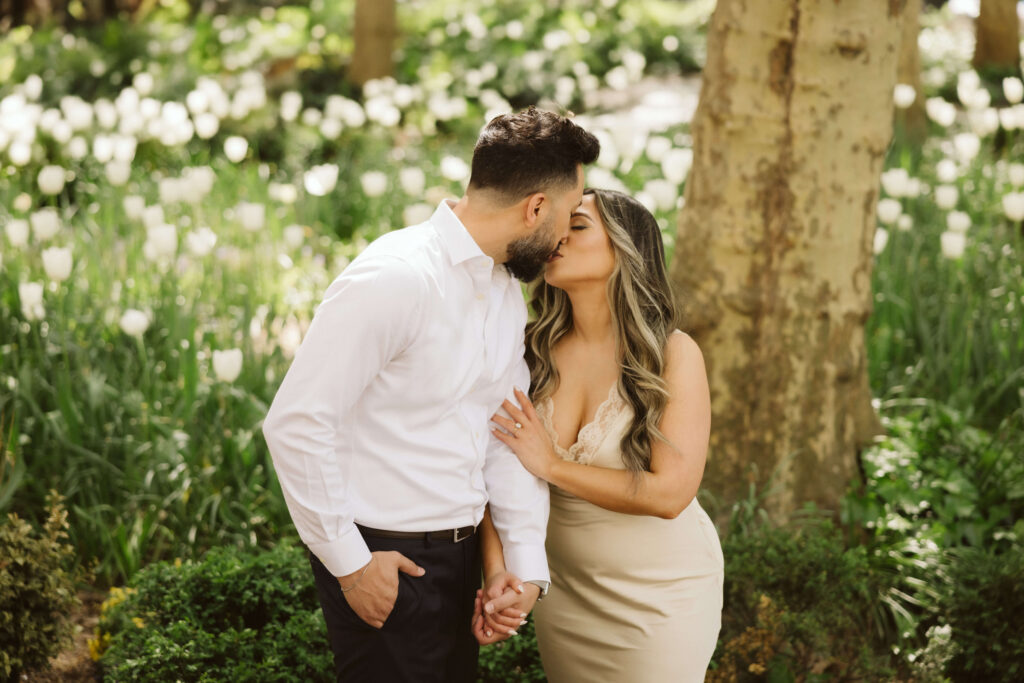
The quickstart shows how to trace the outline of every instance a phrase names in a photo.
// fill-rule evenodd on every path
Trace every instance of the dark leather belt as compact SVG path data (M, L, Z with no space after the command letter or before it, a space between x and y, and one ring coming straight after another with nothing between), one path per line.
M357 528L365 535L383 538L402 539L413 539L443 541L458 543L471 537L476 533L477 527L469 526L453 529L425 532L406 532L375 529L356 524Z

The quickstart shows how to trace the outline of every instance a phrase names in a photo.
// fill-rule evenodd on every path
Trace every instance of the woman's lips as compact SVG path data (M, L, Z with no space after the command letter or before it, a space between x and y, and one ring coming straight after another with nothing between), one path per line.
M547 263L550 263L557 259L562 258L562 256L557 249L547 258Z

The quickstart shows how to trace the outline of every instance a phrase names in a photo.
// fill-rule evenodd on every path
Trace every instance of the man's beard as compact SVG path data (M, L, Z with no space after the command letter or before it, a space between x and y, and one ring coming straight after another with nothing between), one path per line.
M547 260L557 245L554 238L554 216L549 216L547 221L539 227L533 235L512 241L507 248L507 259L504 265L514 277L523 282L529 282L535 279L541 272Z

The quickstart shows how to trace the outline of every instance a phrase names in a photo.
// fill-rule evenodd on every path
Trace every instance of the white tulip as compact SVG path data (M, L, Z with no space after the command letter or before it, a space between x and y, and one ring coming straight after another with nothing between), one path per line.
M956 106L940 97L934 97L926 100L925 106L928 117L942 127L947 128L954 123L956 116Z
M1019 127L1017 113L1014 108L1005 108L999 110L998 113L999 125L1006 130L1009 131L1015 130Z
M209 166L201 166L183 169L181 182L185 195L185 201L194 205L199 204L212 190L217 177Z
M336 140L341 134L344 126L340 120L330 117L324 117L319 124L319 129L321 134L325 139Z
M877 214L879 219L883 224L890 225L896 222L902 213L902 205L898 200L890 198L880 199L877 206Z
M23 84L23 91L26 97L31 100L38 100L42 94L42 90L44 85L43 80L38 74L32 74L28 76Z
M286 227L283 232L283 235L285 243L292 248L297 248L303 244L305 240L305 228L301 225L293 224Z
M208 140L215 136L219 130L220 121L215 114L209 112L205 112L196 116L195 123L195 131L197 136L201 139Z
M8 147L8 155L13 165L18 167L25 166L31 160L32 154L31 146L26 142L22 140L16 140Z
M1019 187L1024 186L1024 164L1018 163L1013 163L1008 166L1008 178L1011 184L1015 187Z
M645 153L649 160L655 163L661 163L664 157L673 147L672 141L668 138L663 136L651 136L647 141L645 148Z
M685 181L692 166L693 158L693 153L692 149L684 148L674 148L665 153L660 164L663 175L666 179L677 186L681 184Z
M320 110L310 107L303 110L300 116L300 120L302 124L311 128L318 126L323 117L323 113Z
M658 207L657 200L649 193L643 190L635 193L634 198L646 208L649 212L653 213L657 211Z
M42 259L45 272L50 279L56 282L61 282L67 279L70 275L72 268L72 252L70 248L51 247L43 250L42 255Z
M463 159L453 156L445 156L442 160L440 166L441 175L448 180L461 182L469 178L470 172L470 168Z
M159 204L146 207L142 210L142 220L143 224L147 229L163 225L166 221L163 207Z
M654 179L644 184L643 191L651 195L655 201L656 209L664 211L670 211L675 208L678 197L678 186L668 180L662 179Z
M152 93L154 85L154 79L152 74L148 72L141 72L136 74L133 79L132 84L136 91L142 96L146 96Z
M335 189L337 182L339 169L336 164L324 164L314 166L309 170L304 173L303 184L307 193L314 196L324 196L331 192Z
M28 212L32 205L32 196L25 192L23 192L17 195L13 203L13 208L17 211L23 213Z
M405 167L399 171L399 181L405 193L412 197L417 197L422 196L425 188L425 174L423 170L417 167Z
M291 358L300 346L302 339L302 331L296 319L291 315L285 324L282 328L278 338L278 344L286 358Z
M363 191L367 196L373 198L381 196L387 191L388 183L387 177L383 172L377 171L370 171L363 174L360 179Z
M229 160L235 163L241 162L246 156L248 149L248 143L245 138L238 136L230 136L225 140L224 147L225 154Z
M899 231L905 232L910 231L913 227L913 219L909 214L904 214L899 217L897 223L897 227Z
M896 198L907 196L910 179L908 172L902 168L892 168L882 173L881 178L881 184L887 195Z
M27 245L30 229L28 221L23 219L10 219L5 228L6 234L8 241L12 247L23 247Z
M1010 193L1003 196L1002 200L1002 204L1004 212L1009 219L1013 221L1020 221L1024 220L1024 192Z
M114 148L113 138L103 134L99 134L93 139L92 152L94 158L99 162L104 164L108 162L113 158Z
M963 255L966 244L966 234L959 232L946 231L940 235L942 255L948 259L958 259Z
M894 88L894 103L896 108L903 109L907 109L912 105L916 98L916 89L911 85L899 83Z
M148 316L145 312L135 309L127 309L120 318L120 327L125 334L136 337L141 337L149 327L150 321Z
M965 163L969 162L975 158L979 152L981 142L978 136L973 133L961 133L954 136L953 140L954 148L960 160Z
M265 227L266 211L265 204L242 201L236 207L236 214L240 223L244 229L250 232L256 232L261 230Z
M268 194L270 198L284 204L294 204L298 198L298 192L296 186L290 183L282 183L272 182L268 184Z
M971 220L968 214L961 211L951 211L947 216L946 222L948 230L957 233L965 233L971 226Z
M180 178L161 178L158 182L158 189L159 201L163 204L172 204L182 200L186 193Z
M67 145L67 152L70 158L77 160L85 159L89 152L89 146L87 141L81 136L74 136Z
M198 88L189 92L186 96L185 102L188 109L195 117L209 110L210 102L210 96L204 91Z
M403 221L406 226L418 225L429 220L433 214L434 208L427 204L423 203L417 203L407 206L403 211Z
M61 222L57 212L54 208L46 207L30 214L30 221L35 239L43 241L50 239L58 233L61 227Z
M292 122L297 118L302 106L302 95L296 91L287 91L281 95L280 102L280 115L283 121L288 122Z
M1024 98L1024 83L1019 78L1013 77L1008 77L1003 79L1002 84L1004 94L1008 102L1012 104L1016 104L1021 103Z
M160 261L174 256L177 250L178 243L177 230L176 226L172 224L164 224L148 228L146 241L143 248L144 254L149 261Z
M105 165L105 174L107 179L110 184L116 187L124 185L128 180L130 176L131 168L130 164L126 162L116 161L112 161Z
M875 232L874 236L873 247L874 254L880 254L885 248L888 242L889 234L885 228L878 227Z
M600 146L599 156L597 160L597 165L602 168L611 170L617 167L620 159L617 147L610 133L602 129L598 129L593 131L594 136L598 139Z
M216 233L208 227L202 226L189 233L185 236L187 249L195 256L200 258L209 254L212 250L216 243L217 239Z
M958 190L956 186L950 185L940 185L935 188L935 198L937 206L943 210L949 210L955 208L958 198Z
M213 366L216 377L220 381L230 383L235 381L240 374L242 368L243 356L241 349L235 349L226 350L213 350Z
M25 318L30 321L39 320L45 316L45 311L43 305L43 284L34 282L19 283L18 289L22 312Z
M946 158L941 160L936 166L936 170L938 178L942 183L954 183L958 176L958 172L956 162L951 159Z

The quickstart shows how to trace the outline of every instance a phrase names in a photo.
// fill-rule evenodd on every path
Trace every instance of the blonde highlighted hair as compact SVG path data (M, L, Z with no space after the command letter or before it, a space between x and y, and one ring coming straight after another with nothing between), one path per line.
M627 195L615 191L587 189L584 193L595 197L597 208L611 242L616 264L607 284L607 295L612 317L621 371L618 386L619 395L633 407L634 417L621 442L624 465L635 473L649 471L652 440L665 438L658 428L669 398L664 378L666 342L676 327L677 309L667 275L662 237L655 218L641 203ZM560 383L552 352L556 344L572 327L572 307L567 293L540 280L533 288L530 304L535 317L526 328L526 359L530 369L533 400L537 402L551 395Z

